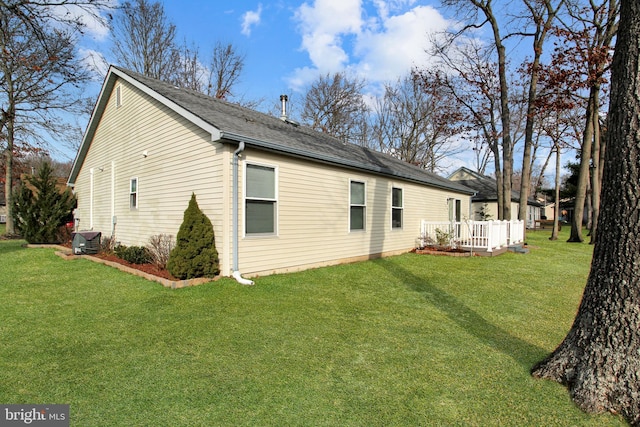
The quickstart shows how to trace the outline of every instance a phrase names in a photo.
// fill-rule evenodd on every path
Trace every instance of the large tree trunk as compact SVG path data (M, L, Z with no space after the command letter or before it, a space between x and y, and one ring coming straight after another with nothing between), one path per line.
M640 187L638 183L640 176L640 19L640 3L635 0L622 0L620 24L612 71L612 87L601 208L591 270L574 324L561 345L546 359L533 368L532 373L535 377L552 379L567 385L574 401L583 410L594 413L607 411L621 414L633 425L640 425L640 238Z

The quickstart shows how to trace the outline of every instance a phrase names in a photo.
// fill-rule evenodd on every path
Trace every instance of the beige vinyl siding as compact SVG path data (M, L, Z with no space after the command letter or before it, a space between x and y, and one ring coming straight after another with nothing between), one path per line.
M76 217L80 218L79 230L91 229L90 172L93 168L93 230L102 232L104 237L112 234L112 209L117 219L115 227L115 240L126 245L147 245L150 236L164 233L176 236L191 195L195 191L199 206L213 222L218 245L224 246L227 229L223 227L223 175L226 161L230 162L229 149L218 143L210 143L211 135L181 117L166 107L136 89L121 79L116 85L121 85L122 106L115 108L115 90L111 95L75 185L78 202ZM138 177L138 209L130 210L129 193L130 178Z
M446 221L448 217L447 198L461 199L463 216L469 213L469 196L435 189L417 184L289 157L284 157L248 148L243 154L242 162L254 163L276 167L278 171L277 234L272 236L256 236L241 234L239 245L239 269L243 274L255 275L296 270L386 254L401 253L412 249L419 234L421 220ZM364 231L349 231L349 192L351 179L366 183L366 226ZM403 228L391 229L391 187L402 188L404 201L403 218ZM241 231L244 231L244 197L241 197L240 218Z

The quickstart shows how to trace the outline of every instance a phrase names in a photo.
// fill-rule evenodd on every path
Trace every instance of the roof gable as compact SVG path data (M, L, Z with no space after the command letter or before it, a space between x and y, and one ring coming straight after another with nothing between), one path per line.
M243 141L248 146L312 160L415 182L439 188L472 195L473 191L458 183L454 182L382 153L350 143L345 143L327 134L221 100L210 97L195 91L179 88L171 84L147 77L137 73L112 66L109 70L83 140L75 160L69 180L70 185L74 183L88 150L110 94L118 77L122 78L137 88L211 134L213 141L235 144Z
M469 188L475 190L476 194L471 198L475 202L490 202L497 201L497 181L493 178L473 171L465 167L461 167L450 175L449 178L456 181ZM520 192L512 189L511 198L512 202L519 202L520 198ZM527 204L534 206L542 206L538 201L532 198L529 198Z

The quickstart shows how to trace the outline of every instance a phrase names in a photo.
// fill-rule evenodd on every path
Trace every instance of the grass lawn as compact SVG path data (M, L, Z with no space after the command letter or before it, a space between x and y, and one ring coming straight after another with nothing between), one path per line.
M586 244L567 244L568 227L557 242L548 241L549 232L529 233L528 242L534 247L528 255L508 254L493 258L449 258L413 254L298 273L258 278L254 287L244 287L228 279L193 288L174 290L87 260L64 261L50 249L25 249L16 241L0 241L0 403L69 403L72 426L266 426L600 426L625 425L612 415L587 416L573 406L564 386L531 378L528 369L557 346L571 325L589 269L592 247Z

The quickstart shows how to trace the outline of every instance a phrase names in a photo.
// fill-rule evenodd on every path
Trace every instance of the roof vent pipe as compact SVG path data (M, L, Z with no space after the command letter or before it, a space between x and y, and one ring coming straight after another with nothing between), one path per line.
M281 106L281 120L286 121L287 119L287 108L288 96L284 94L280 96Z

